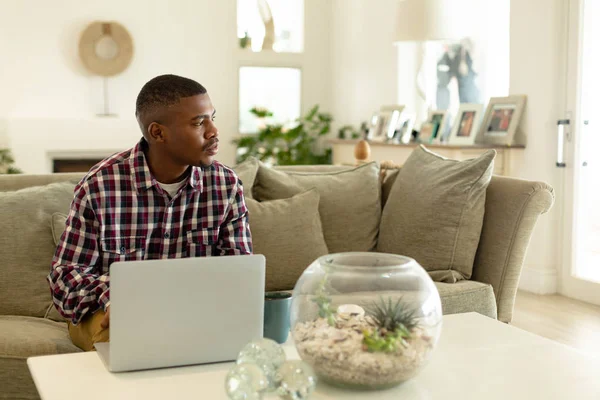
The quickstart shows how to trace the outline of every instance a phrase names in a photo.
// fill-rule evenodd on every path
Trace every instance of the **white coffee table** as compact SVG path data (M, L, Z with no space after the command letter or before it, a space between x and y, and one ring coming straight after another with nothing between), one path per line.
M338 389L320 383L311 398L315 400L346 399L403 399L462 399L544 400L557 399L600 399L600 359L588 356L568 347L474 313L445 316L443 330L439 345L430 363L417 377L396 388L378 392L355 392ZM40 395L45 400L88 399L188 399L227 400L224 390L224 378L232 363L227 363L115 374L108 372L96 352L28 358L28 365ZM292 344L287 344L286 351L288 358L298 358ZM276 395L268 395L265 399L277 399Z

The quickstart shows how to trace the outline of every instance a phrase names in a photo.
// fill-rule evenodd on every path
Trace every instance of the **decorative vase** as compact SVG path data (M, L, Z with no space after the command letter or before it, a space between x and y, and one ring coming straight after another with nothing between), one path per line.
M337 386L361 389L383 389L395 386L415 376L429 360L441 333L442 319L441 301L435 285L424 269L413 259L397 255L371 252L367 253L336 253L321 257L312 263L304 272L295 286L291 310L292 337L300 357L312 367L322 380Z

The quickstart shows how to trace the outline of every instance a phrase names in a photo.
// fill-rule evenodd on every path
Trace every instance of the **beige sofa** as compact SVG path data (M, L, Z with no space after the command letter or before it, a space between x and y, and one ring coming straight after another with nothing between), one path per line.
M0 236L0 399L34 399L38 396L26 364L27 357L80 351L70 342L65 323L53 308L45 278L49 271L54 245L51 219L54 211L67 212L70 203L64 195L59 199L47 194L39 195L33 190L19 201L0 201L0 217L4 214L5 225ZM550 209L554 198L552 190L546 184L494 176L487 190L485 217L481 238L475 261L472 279L451 284L435 282L441 295L444 314L474 311L510 323L519 278L528 243L538 216ZM0 176L0 193L57 182L78 181L82 174ZM393 181L393 170L381 182L377 196L386 196ZM297 167L293 169L317 172L340 171L340 167L329 166L325 167ZM65 374L77 373L73 371L57 371L57 384L63 384ZM35 235L36 239L24 242L13 239Z

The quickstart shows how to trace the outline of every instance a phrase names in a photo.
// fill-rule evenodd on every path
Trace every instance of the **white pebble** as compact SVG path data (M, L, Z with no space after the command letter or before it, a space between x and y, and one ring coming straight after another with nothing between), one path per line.
M337 313L340 314L355 315L364 316L365 314L365 310L361 307L357 305L353 304L342 304L344 305L340 305L337 309Z

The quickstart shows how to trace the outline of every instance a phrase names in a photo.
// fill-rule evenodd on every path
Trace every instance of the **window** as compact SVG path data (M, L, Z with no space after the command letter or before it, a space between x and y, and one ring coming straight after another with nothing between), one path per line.
M486 41L475 38L466 38L460 41L450 43L428 42L425 47L424 68L421 72L425 87L426 97L431 100L431 104L435 110L456 110L460 103L470 103L483 104L487 103L490 97L508 96L509 58L508 33L505 39L488 48Z
M238 38L248 37L252 51L261 51L266 32L274 35L272 49L277 52L303 52L304 20L304 0L237 0L237 11Z
M272 112L273 116L269 118L269 122L286 125L299 118L301 109L301 69L293 68L265 67L241 67L239 74L239 127L240 133L255 133L264 122L249 111L254 108L264 108Z
M441 110L450 110L450 115L457 111L460 103L470 103L487 104L490 98L507 96L509 87L509 50L510 0L500 0L494 3L493 18L482 18L481 14L485 12L481 7L475 8L468 17L471 36L452 42L432 41L421 43L400 42L398 46L398 97L400 104L405 104L408 109L419 114L421 122L426 115L427 108ZM422 45L422 52L418 49Z

